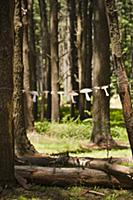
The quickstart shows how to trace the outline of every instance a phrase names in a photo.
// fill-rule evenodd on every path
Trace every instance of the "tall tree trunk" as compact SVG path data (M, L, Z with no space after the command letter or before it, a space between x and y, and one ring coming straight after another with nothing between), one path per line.
M91 6L91 2L88 2L88 0L81 1L79 0L78 2L77 21L77 42L78 56L78 60L79 78L79 91L80 91L84 88L91 88L91 69L92 51L92 38L91 40L92 32L91 20L92 16ZM90 111L90 103L88 103L88 99L85 98L85 93L80 93L79 102L79 107L80 119L83 120L83 119L88 116L85 113L85 109L89 109Z
M85 38L83 38L84 26L81 24L83 23L82 18L82 13L85 12L85 11L82 6L83 2L82 0L78 0L77 5L77 44L78 58L78 62L79 78L79 91L84 88L85 88L85 55L86 57L85 52ZM80 119L83 120L85 116L84 114L86 113L84 113L85 105L85 95L82 93L80 93L79 96L79 109Z
M92 5L92 1L90 0L88 2L87 8L87 12L86 12L83 14L84 18L83 17L84 21L84 28L85 32L83 37L85 38L85 43L83 44L86 44L84 48L86 52L85 70L86 73L85 74L85 87L88 88L92 88L92 11L93 13ZM90 112L91 110L91 101L86 101L86 110ZM86 3L84 3L84 7L86 7ZM91 114L86 114L89 115Z
M29 51L30 56L31 76L31 90L33 91L37 91L37 80L36 65L37 67L36 62L36 55L35 38L35 25L33 13L33 8L34 0L29 0L29 39L30 53ZM33 103L33 112L34 120L37 120L38 116L38 101L37 94L35 100Z
M9 1L1 0L0 3L0 57L0 185L6 185L13 184L14 180L14 148L13 127L13 118L12 111L13 103L12 99L13 89L13 34L14 36L13 29L13 18L14 0Z
M124 66L122 54L121 41L121 39L119 29L118 19L117 10L115 4L115 0L106 0L107 13L108 15L110 29L110 33L112 48L112 54L114 63L115 71L117 75L118 79L118 88L121 101L123 109L123 113L126 127L130 144L132 152L132 156L133 154L133 113L130 95L128 80Z
M33 103L31 93L31 74L30 61L29 50L30 52L29 45L29 20L28 13L29 15L28 8L28 0L23 0L23 33L23 55L24 73L24 81L25 99L25 118L26 128L30 131L32 131L34 128L33 109Z
M76 4L75 0L71 1L73 0L67 0L67 4L69 16L69 20L70 28L69 26L70 32L70 53L69 57L70 61L70 67L71 83L71 90L73 91L77 91L78 89L78 84L77 80L78 76L77 57L77 49L76 45L77 41L76 32L77 25L76 20L77 20L76 15ZM75 117L75 106L74 102L71 101L71 117Z
M51 119L53 122L56 121L58 122L60 117L59 114L59 98L58 94L59 86L59 66L58 49L58 1L56 0L50 0L50 7L51 11L50 22L52 24L50 24L51 44L51 80L52 78L51 82L52 90L51 92L52 96L52 106L51 115Z
M51 70L50 53L50 37L48 24L48 20L47 13L46 4L45 0L39 0L40 13L41 17L41 22L42 46L42 51L43 69L43 90L47 92L48 91L49 91L47 95L47 105L45 117L49 120L51 119L51 93L50 95L51 87ZM44 119L44 112L42 115ZM46 95L44 93L44 99ZM44 105L41 106L44 108ZM45 102L44 100L43 105Z
M103 143L106 145L113 142L111 138L110 131L110 126L109 105L109 96L106 96L104 89L100 88L103 86L109 86L110 82L110 63L109 42L109 34L107 20L105 7L104 0L95 0L94 2L93 0L94 12L94 56L93 77L93 88L94 88L93 93L93 129L91 137L91 141L99 145ZM100 87L98 89L94 87L98 87Z
M30 142L27 137L25 124L24 109L24 102L23 83L23 73L24 71L22 53L22 48L23 40L22 25L21 6L21 0L16 0L15 3L15 13L14 17L15 35L14 55L14 71L13 69L14 77L14 92L13 96L14 100L14 108L13 112L14 118L14 127L15 145L16 155L21 155L29 153L34 153L35 151L34 147L30 144Z

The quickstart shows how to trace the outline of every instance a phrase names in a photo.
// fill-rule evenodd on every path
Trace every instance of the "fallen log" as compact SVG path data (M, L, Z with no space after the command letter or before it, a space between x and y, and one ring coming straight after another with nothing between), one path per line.
M33 166L35 167L23 166L16 166L15 168L17 173L28 180L28 181L46 185L66 186L75 185L80 185L95 186L95 185L111 187L109 186L113 185L118 186L119 182L114 178L112 177L110 181L110 177L104 172L97 170L90 169L86 168L87 169L79 168L59 168L45 167L41 167Z
M27 156L21 157L23 164L28 165L44 166L53 167L53 166L60 167L77 167L88 166L91 161L99 161L97 162L104 161L109 162L111 164L115 163L119 164L124 163L133 163L133 162L132 158L111 158L113 157L107 158L101 158L83 157L71 157L67 155L63 155L54 157L48 156L47 157L42 155L36 155L34 156Z
M96 161L93 161L89 163L88 163L90 168L93 169L100 170L105 172L109 175L113 176L114 177L118 179L116 180L120 180L119 181L123 186L124 188L124 185L131 184L133 188L133 167L129 167L116 164L110 164L109 162L103 161L99 161L101 162L94 160Z
M108 168L110 173L107 173L107 170L104 169L107 167L103 167L103 170L93 169L80 167L72 168L64 168L48 167L28 166L15 166L15 172L30 182L32 182L47 185L66 186L75 185L96 186L115 188L124 188L129 189L133 188L132 172L133 170L130 169L127 174L126 172L124 177L123 175L124 173L122 170L125 168L122 168L119 173L118 167L116 171L114 167L112 169L110 165L110 169ZM116 172L116 173L114 177L114 172ZM125 179L126 176L126 181L122 179ZM122 175L120 172L122 171ZM101 165L104 166L104 164ZM117 175L118 172L118 177Z

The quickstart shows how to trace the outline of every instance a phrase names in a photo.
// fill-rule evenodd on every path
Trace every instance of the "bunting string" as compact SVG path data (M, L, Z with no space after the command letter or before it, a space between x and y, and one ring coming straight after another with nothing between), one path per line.
M82 94L84 94L86 99L86 101L91 101L90 94L90 93L94 92L92 91L98 92L98 90L102 90L104 91L106 96L109 96L108 87L109 89L110 85L105 85L101 86L96 86L92 88L84 88L80 90L78 94L78 92L71 90L73 91L68 92L69 97L70 96L72 103L76 103L75 98L73 97L79 96L79 93ZM46 95L46 99L49 93L52 95L59 94L60 96L61 101L63 97L63 95L65 95L64 91L50 91L46 90L41 92L36 91L22 90L23 93L28 92L33 96L33 102L36 102L38 96L42 96L40 95L44 94ZM11 90L11 88L9 88L1 87L0 90Z

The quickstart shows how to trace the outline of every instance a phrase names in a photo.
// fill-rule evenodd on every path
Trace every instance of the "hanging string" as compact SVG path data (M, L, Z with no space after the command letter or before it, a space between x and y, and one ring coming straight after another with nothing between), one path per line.
M79 93L75 92L75 91L68 92L69 97L70 96L72 103L76 103L74 96L75 97L79 95L79 94L80 93L84 94L86 99L86 101L91 101L91 99L89 95L89 94L93 92L94 89L97 93L98 90L104 90L106 96L109 96L108 87L109 89L110 85L104 85L102 86L96 86L92 88L84 88L79 91ZM51 92L47 90L41 92L35 91L33 91L25 90L24 89L20 91L25 92L27 92L31 94L32 96L33 94L33 102L36 102L37 96L39 96L44 93L46 95L46 99L49 92L50 93L53 95L57 93L58 95L59 93L61 100L63 97L63 95L65 95L64 91L51 91ZM14 90L12 88L0 87L0 90L12 90L10 91Z

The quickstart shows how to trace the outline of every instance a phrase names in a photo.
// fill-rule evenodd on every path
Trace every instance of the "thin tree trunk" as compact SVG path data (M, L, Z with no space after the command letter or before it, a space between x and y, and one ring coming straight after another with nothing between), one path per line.
M44 118L44 115L49 121L51 118L51 93L50 95L51 87L51 66L50 49L50 37L48 24L47 9L45 0L39 0L39 4L40 10L41 19L42 41L42 51L43 69L43 90L45 91L49 91L47 95L44 94L43 99L42 97L42 102L43 112L41 116ZM46 112L44 109L45 99L47 99L46 102L47 103Z
M29 29L28 8L28 0L23 0L23 5L22 3L23 9L23 19L22 17L23 23L23 55L24 73L24 87L25 93L24 91L25 97L25 121L26 127L29 131L33 131L34 127L33 110L33 102L31 94L31 73L29 51L30 51L29 46Z
M84 88L89 88L89 90L92 86L91 82L92 80L91 68L92 54L92 27L91 23L92 13L92 3L87 0L83 0L85 1L79 1L78 4L77 24L77 40L78 58L79 78L79 91L80 91ZM89 100L85 98L85 93L80 93L79 100L79 107L80 119L82 120L89 115L86 112L85 114L85 110L91 110L90 106L91 106L90 102L87 101Z
M92 11L93 13L92 8L92 1L90 0L88 2L87 9L87 13L85 14L84 12L84 29L88 29L84 32L87 32L86 35L87 33L87 39L85 39L87 44L86 45L85 49L86 53L85 70L86 71L85 76L85 84L86 88L92 88ZM91 101L86 101L86 110L90 112L91 110ZM84 33L84 37L86 38L85 33ZM87 115L87 116L89 115L90 116L89 112ZM85 4L84 2L84 6L86 6Z
M51 93L52 97L52 102L51 119L53 123L55 121L58 122L60 118L59 109L59 98L58 94L59 88L59 66L58 49L58 1L56 0L50 0L50 7L51 11L50 22L52 24L50 24L51 44L51 80L52 78L51 83L52 89Z
M12 184L15 182L14 173L14 147L13 126L13 113L12 115L13 107L13 38L14 40L13 34L14 36L13 29L13 22L14 6L14 2L13 0L9 1L1 0L0 3L0 57L0 185L3 186Z
M29 0L29 39L30 53L29 51L31 70L31 90L33 91L37 91L37 79L36 66L37 68L36 61L36 54L35 37L35 25L33 13L33 8L34 0ZM33 112L34 120L37 120L38 116L38 99L37 94L35 100L33 103Z
M83 9L82 5L83 1L82 0L78 0L77 5L78 5L77 8L77 45L78 59L79 81L79 91L84 88L85 88L85 56L86 58L85 53L85 37L83 37L84 27L82 24L83 23L82 18L82 13L86 11L84 10ZM79 109L80 119L83 120L85 116L84 109L85 111L85 95L81 93L79 95Z
M73 91L77 91L78 89L78 81L77 83L78 75L77 58L77 49L76 45L77 41L76 32L77 24L76 19L77 21L76 14L76 4L75 0L71 1L73 0L67 0L67 4L69 16L69 22L70 28L69 26L70 32L70 53L69 57L70 63L70 68L71 84L71 90ZM71 101L71 117L75 117L75 106L74 102Z
M109 21L110 33L112 48L112 54L114 63L115 71L117 75L118 79L118 88L121 101L123 109L123 113L126 127L130 144L132 152L132 156L133 154L133 113L130 95L128 80L124 66L122 53L121 40L119 29L118 18L117 10L115 4L115 0L106 0L107 13Z

